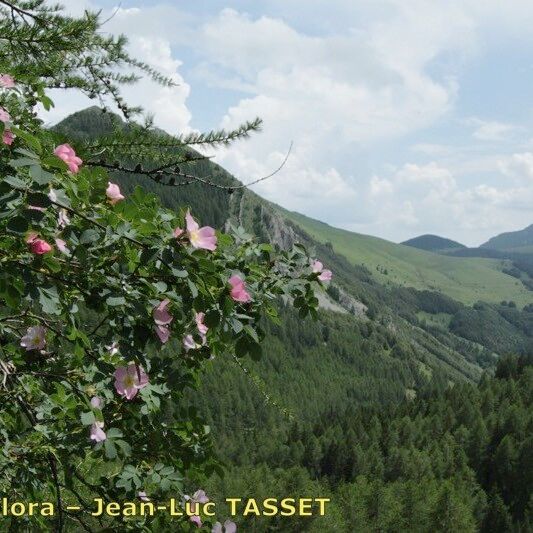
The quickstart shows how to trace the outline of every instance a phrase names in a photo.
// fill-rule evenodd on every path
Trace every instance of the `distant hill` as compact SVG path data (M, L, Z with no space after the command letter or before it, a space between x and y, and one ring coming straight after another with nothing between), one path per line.
M353 264L363 266L368 269L377 282L389 286L413 287L419 290L427 290L439 292L470 306L477 301L498 302L511 299L522 306L533 301L533 296L518 280L501 272L505 267L505 261L495 258L465 257L455 257L448 255L440 255L411 247L393 243L376 237L359 234L333 227L300 214L279 209L284 215L306 231L315 240L322 243L328 243L336 254L341 254Z
M486 248L500 250L507 250L520 251L526 253L533 251L533 223L531 225L522 230L511 232L506 232L492 238L485 243L481 245L482 248Z
M440 252L444 251L462 249L467 248L462 244L453 240L430 234L425 234L402 242L401 244L428 251L435 252Z

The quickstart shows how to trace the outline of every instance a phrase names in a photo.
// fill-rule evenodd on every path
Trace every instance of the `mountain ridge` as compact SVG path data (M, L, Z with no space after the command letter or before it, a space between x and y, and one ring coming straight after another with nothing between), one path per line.
M532 224L521 230L505 232L493 237L484 243L480 245L480 248L486 248L500 250L509 250L533 252L533 224Z
M349 376L353 364L360 365L364 350L375 358L372 365L391 365L399 371L396 383L374 381L374 395L378 390L385 397L402 395L407 388L443 385L449 381L477 380L484 366L492 364L496 357L495 352L507 346L489 335L469 339L469 330L463 326L464 321L497 320L501 338L513 340L508 346L526 346L528 336L500 316L498 309L485 314L480 310L464 311L486 295L482 282L477 288L467 285L473 281L464 275L464 270L473 269L472 279L489 279L484 284L501 288L493 294L488 305L495 306L500 300L513 301L519 306L516 313L533 299L516 279L503 273L496 260L447 257L372 237L350 233L286 210L245 189L235 189L232 194L199 184L182 187L164 187L142 176L114 172L113 177L127 197L137 185L157 195L166 207L178 210L186 206L204 223L224 230L230 224L242 226L260 240L287 249L297 242L304 244L334 273L334 279L327 291L321 294L321 322L342 345L327 343L320 349L321 356L336 361L340 372ZM118 117L91 108L73 114L54 128L59 132L83 141L111 130ZM181 169L221 184L238 185L239 181L213 161L199 161ZM286 347L278 346L273 338L267 343L288 356L301 350L297 338L291 339ZM341 246L334 239L340 234L348 237L348 244ZM463 292L449 289L463 282ZM311 364L312 356L305 356L301 363ZM351 388L350 382L358 377L348 377L346 386ZM292 317L294 311L286 310L287 317ZM314 371L309 367L305 372L310 376ZM277 376L271 376L273 389ZM328 235L317 234L317 227ZM459 271L458 278L454 279L454 269ZM374 369L368 368L368 376L373 375ZM489 332L495 328L483 326ZM300 398L292 398L296 405Z

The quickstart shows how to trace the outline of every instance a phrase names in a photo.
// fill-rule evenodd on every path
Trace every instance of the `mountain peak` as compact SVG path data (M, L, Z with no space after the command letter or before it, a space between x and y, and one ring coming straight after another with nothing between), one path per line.
M506 232L498 235L488 240L488 241L481 245L482 248L487 248L499 250L507 250L533 246L533 224L532 224L521 230L510 232Z
M401 244L428 251L436 252L438 251L467 248L464 245L456 241L431 234L425 234L402 242Z

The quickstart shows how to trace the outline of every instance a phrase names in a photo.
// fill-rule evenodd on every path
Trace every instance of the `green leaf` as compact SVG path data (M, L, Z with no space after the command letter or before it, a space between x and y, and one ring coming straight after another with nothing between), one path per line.
M61 311L60 303L59 298L56 286L51 286L53 287L45 288L41 287L37 288L39 299L40 304L44 313L48 314L52 314L59 315Z
M110 459L115 459L117 456L117 452L116 447L114 442L108 438L104 441L104 443L105 453L107 458Z
M113 307L123 305L126 303L126 299L124 297L120 296L118 297L107 297L106 302L109 306Z
M83 244L88 244L94 242L96 242L100 237L100 235L98 231L94 229L86 229L82 234L80 238L80 243Z
M51 202L49 198L46 194L40 193L28 193L28 204L32 206L46 208L50 206Z
M9 220L6 227L8 231L19 234L23 234L27 232L29 228L29 225L27 219L21 216L17 216Z
M30 177L37 183L41 185L48 184L54 177L54 175L44 170L41 166L37 165L32 165L29 170Z
M259 342L259 338L257 332L250 326L248 325L244 328L247 333L254 341L254 342L258 344Z
M3 178L3 181L16 188L21 189L25 189L27 186L27 184L16 176L7 176Z
M37 152L40 153L42 152L41 144L38 138L31 134L15 126L10 127L14 133L22 139L32 148Z
M35 165L35 160L31 158L25 157L9 161L9 165L15 168L27 166L31 166Z
M205 321L204 321L207 326L211 328L217 327L220 322L220 313L216 310L212 310L207 313L205 317Z
M108 439L114 439L121 438L123 435L121 431L117 428L110 428L106 433Z
M188 283L191 293L192 297L195 298L198 296L198 290L196 285L189 279L188 278Z
M92 411L88 411L81 414L80 418L83 425L86 426L93 424L96 420L94 413Z
M236 334L240 333L243 329L243 323L238 320L234 318L232 318L231 321L232 328L235 334Z
M56 258L51 255L48 254L43 257L43 262L52 272L56 273L61 271L61 264Z

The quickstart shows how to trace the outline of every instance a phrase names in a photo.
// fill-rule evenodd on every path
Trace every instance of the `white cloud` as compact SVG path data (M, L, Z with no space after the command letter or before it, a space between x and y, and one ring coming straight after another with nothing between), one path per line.
M425 165L406 164L387 177L373 176L367 202L376 211L371 223L383 232L390 232L400 223L404 225L401 235L408 237L418 233L439 233L470 245L476 245L499 232L504 221L505 228L525 226L531 223L531 205L533 205L533 188L530 183L533 178L533 154L516 154L502 162L501 168L508 172L512 172L515 179L513 183L500 179L500 186L490 185L485 183L469 186L462 185L460 180L448 169L433 161Z
M394 192L394 186L392 182L385 178L381 178L377 175L373 175L370 180L370 189L369 193L371 197L378 197L384 195L388 195Z
M356 190L367 187L338 169L334 159L346 160L353 149L396 138L429 125L452 109L458 86L452 78L438 79L427 72L428 64L447 46L457 47L464 40L463 33L467 24L452 13L446 28L434 33L424 29L424 18L411 20L409 29L403 28L410 15L405 12L389 21L335 35L311 36L297 31L283 20L264 16L255 19L231 9L225 9L214 19L203 26L199 42L210 62L238 87L245 87L250 94L228 110L220 125L229 129L254 116L261 116L265 123L264 132L257 138L232 148L231 154L218 159L239 177L257 178L266 173L265 165L250 165L249 160L268 162L292 140L295 144L294 153L282 175L289 175L290 192L275 179L258 187L259 192L291 209L305 209L305 213L317 216L324 211L325 191L332 191L329 196L338 196L339 205L328 221L338 222L340 210L344 212L343 219L350 220ZM207 76L208 83L217 83L212 76ZM401 34L402 47L397 45ZM298 193L297 187L302 187L304 192Z
M508 140L519 128L513 125L496 121L486 121L476 118L470 118L465 121L466 124L475 128L473 135L474 138L482 141L499 141Z
M156 68L159 72L173 80L175 87L162 87L145 77L139 82L131 86L124 87L123 94L130 105L141 105L145 110L153 115L158 126L172 133L180 133L190 131L191 113L186 104L190 91L190 87L179 73L182 62L173 57L171 44L176 41L176 33L172 31L172 25L186 18L175 8L163 6L156 6L152 8L117 8L103 13L102 18L111 17L103 28L111 34L125 33L129 41L128 50L131 56ZM57 107L41 114L46 122L54 123L82 108L99 103L78 93L55 90L50 93ZM84 9L99 10L98 5L92 2L83 0L68 0L65 5L69 13L80 15ZM180 40L184 37L182 32L177 32Z
M533 185L533 152L525 152L523 153L515 153L510 157L501 161L500 164L500 168L505 175L521 180L526 179L530 181Z
M130 101L154 112L157 125L173 132L191 129L190 95L198 82L225 94L217 103L231 101L218 119L222 127L231 128L258 115L264 119L264 133L217 153L217 160L245 182L264 176L281 164L291 139L295 144L288 163L275 177L256 186L255 190L269 199L337 225L398 239L412 236L415 231L442 233L474 244L497 232L531 222L525 205L532 200L533 155L519 139L524 130L507 121L472 118L472 114L483 116L483 109L460 116L456 103L461 97L461 76L465 66L510 39L531 43L530 21L533 11L530 0L512 0L512 6L495 0L450 0L442 3L431 0L337 0L309 9L309 2L268 0L269 16L251 16L231 8L192 16L195 7L152 3L136 8L120 8L104 29L129 34L133 55L154 65L180 85L170 90L145 81L124 91ZM51 121L90 103L78 97L61 97L61 107L49 116ZM450 129L431 134L443 124L466 125L472 132L456 138ZM81 0L67 0L71 10L92 4ZM182 77L185 60L191 77ZM505 153L492 147L506 143Z

